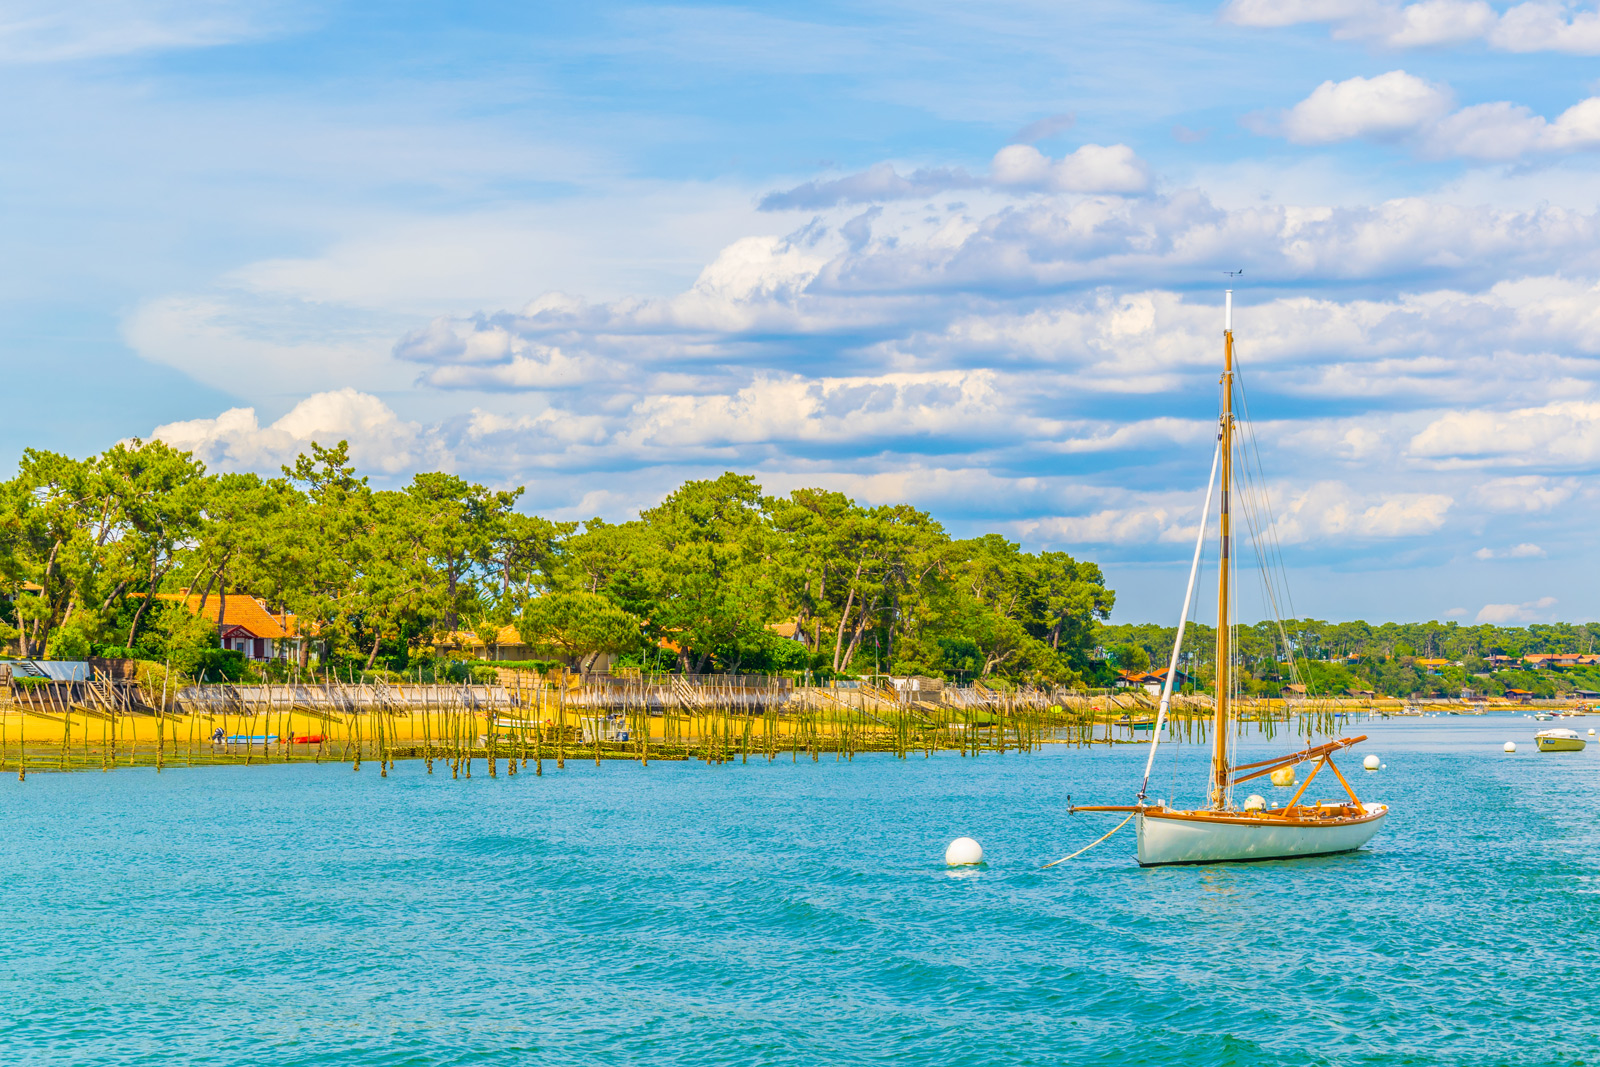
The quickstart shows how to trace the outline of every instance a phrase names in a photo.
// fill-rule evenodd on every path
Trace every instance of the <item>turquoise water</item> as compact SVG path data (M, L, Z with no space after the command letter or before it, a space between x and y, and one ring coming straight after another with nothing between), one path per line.
M1598 747L1571 756L1531 752L1532 721L1501 717L1362 723L1389 769L1352 778L1358 789L1396 807L1385 831L1362 853L1284 863L1142 870L1132 860L1132 827L1082 858L1045 872L1038 869L1115 825L1104 817L1062 815L1068 802L1128 800L1145 755L1142 746L1011 755L731 765L570 763L565 771L460 781L404 764L385 781L371 767L295 766L44 775L2 782L0 1048L11 1062L138 1064L1188 1064L1562 1064L1600 1061L1600 1029L1582 1007L1600 970L1600 833L1596 830ZM939 864L945 842L966 832L983 841L988 867L952 872ZM1197 781L1203 753L1188 747L1156 779Z

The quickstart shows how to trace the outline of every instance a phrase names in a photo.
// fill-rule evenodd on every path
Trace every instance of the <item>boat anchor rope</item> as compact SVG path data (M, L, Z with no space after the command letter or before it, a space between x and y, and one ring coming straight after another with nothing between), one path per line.
M1069 855L1045 865L1042 869L1048 869L1052 867L1081 855L1103 842L1113 835L1131 820L1136 813L1130 813L1125 819L1110 831L1089 845Z

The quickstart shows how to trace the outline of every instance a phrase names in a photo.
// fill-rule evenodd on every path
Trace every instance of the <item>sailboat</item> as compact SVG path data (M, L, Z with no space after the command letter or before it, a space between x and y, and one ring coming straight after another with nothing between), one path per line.
M1388 813L1387 805L1362 801L1333 761L1333 755L1367 739L1364 735L1337 739L1273 759L1235 765L1230 745L1236 696L1231 690L1233 651L1233 536L1231 506L1236 428L1234 409L1234 343L1232 327L1232 289L1225 294L1223 370L1217 444L1170 665L1163 687L1141 789L1134 805L1074 806L1071 811L1128 813L1136 822L1138 863L1142 866L1267 860L1333 854L1360 849L1379 831ZM1218 665L1207 803L1204 807L1182 810L1147 796L1155 757L1168 716L1172 690L1206 536L1211 502L1219 478L1219 570L1215 660ZM1307 762L1315 764L1286 805L1272 808L1253 795L1242 806L1234 803L1235 786ZM1330 770L1346 795L1335 800L1301 801L1323 768Z

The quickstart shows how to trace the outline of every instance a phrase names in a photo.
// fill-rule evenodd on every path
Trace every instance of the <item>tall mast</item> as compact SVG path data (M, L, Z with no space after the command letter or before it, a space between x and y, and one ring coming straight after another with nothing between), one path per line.
M1225 293L1224 371L1221 380L1222 403L1219 424L1220 479L1219 521L1220 525L1220 544L1215 661L1216 667L1214 737L1210 802L1212 808L1219 809L1225 806L1230 772L1228 750L1232 672L1231 667L1231 522L1230 499L1232 464L1233 413L1232 408L1233 342L1231 327L1232 289Z

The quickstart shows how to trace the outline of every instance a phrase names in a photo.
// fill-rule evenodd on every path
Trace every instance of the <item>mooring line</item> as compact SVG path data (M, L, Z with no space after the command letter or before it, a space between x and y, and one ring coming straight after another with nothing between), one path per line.
M1095 841L1081 849L1047 865L1040 869L1048 869L1052 867L1081 855L1104 841L1113 835L1131 820L1136 813L1130 813L1125 819L1110 831Z

